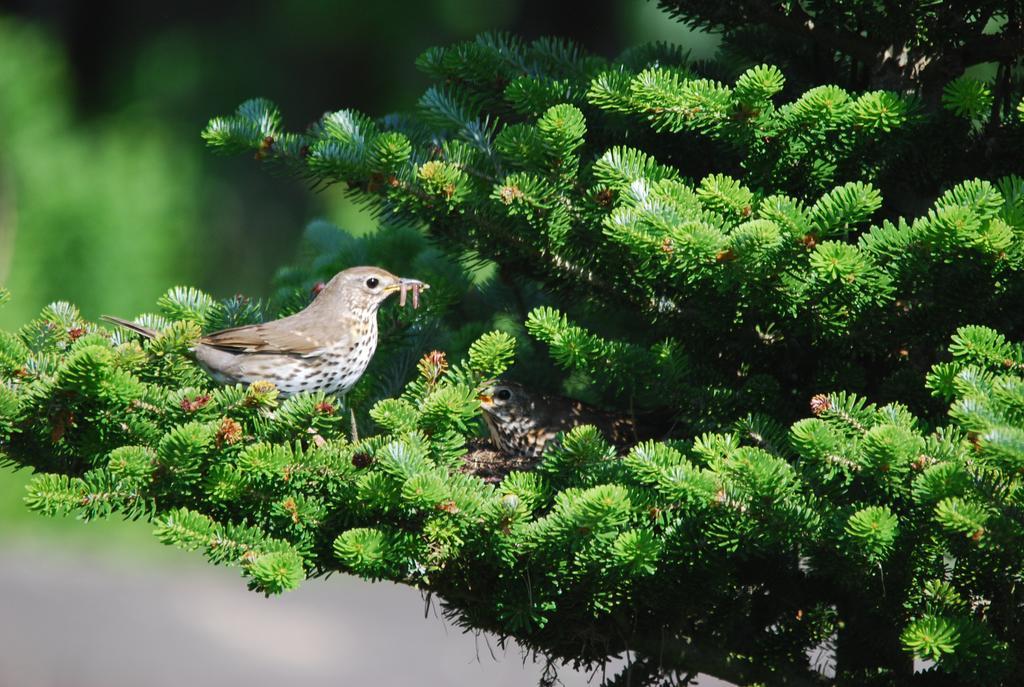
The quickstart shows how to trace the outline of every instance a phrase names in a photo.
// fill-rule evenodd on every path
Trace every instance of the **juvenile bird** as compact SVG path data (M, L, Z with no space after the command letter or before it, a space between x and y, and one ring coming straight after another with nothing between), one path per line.
M355 267L340 272L329 281L306 308L290 316L269 322L226 329L202 336L192 350L198 362L216 381L227 384L252 382L263 380L274 383L283 396L319 390L332 395L343 395L355 385L365 371L375 351L378 336L377 313L381 304L391 295L399 291L401 305L405 304L407 290L411 292L414 307L418 306L419 293L430 287L419 280L400 278L378 267ZM104 316L106 320L152 339L157 331L120 318Z
M540 458L546 445L560 432L566 432L579 425L594 425L611 442L621 448L637 442L636 422L633 418L602 411L570 398L542 394L509 381L498 381L485 389L479 398L485 422L496 448L509 455Z

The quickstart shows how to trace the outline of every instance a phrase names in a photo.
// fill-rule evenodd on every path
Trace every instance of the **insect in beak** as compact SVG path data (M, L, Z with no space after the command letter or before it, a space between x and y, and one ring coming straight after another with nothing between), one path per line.
M398 288L400 293L399 300L400 307L405 307L407 290L410 290L412 294L412 305L414 309L419 308L419 298L420 292L428 289L430 285L418 280L402 278L397 287L391 288Z

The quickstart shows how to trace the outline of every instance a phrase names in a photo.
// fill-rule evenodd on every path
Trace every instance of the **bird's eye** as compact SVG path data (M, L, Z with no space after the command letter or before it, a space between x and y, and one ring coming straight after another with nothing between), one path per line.
M379 279L375 277L367 278L366 285L368 288L373 289L377 288L379 284Z
M496 398L503 401L508 401L511 397L511 391L507 389L500 389L495 395Z

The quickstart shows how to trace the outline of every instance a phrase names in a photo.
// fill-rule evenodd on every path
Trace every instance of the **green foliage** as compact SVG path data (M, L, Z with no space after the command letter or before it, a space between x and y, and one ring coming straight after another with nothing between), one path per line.
M491 332L484 335L473 343L469 349L469 358L468 365L470 369L484 377L498 377L506 371L513 361L515 353L515 339L506 333L500 332Z
M851 515L846 525L845 530L853 545L861 551L869 563L877 563L883 561L891 550L898 532L898 519L884 507L873 506L862 509Z
M943 618L937 617L926 617L916 620L903 631L902 638L904 645L913 652L916 657L938 662L946 655L955 653L959 640L959 634L954 624Z
M1022 284L1024 220L1018 176L954 183L927 209L908 219L899 217L907 180L893 181L913 138L948 124L948 119L913 96L878 90L859 93L829 84L792 94L779 67L752 64L729 86L701 74L702 65L638 61L641 52L606 61L573 49L551 64L547 44L486 35L468 43L427 52L419 63L429 75L453 85L428 89L416 114L374 119L348 110L331 113L302 135L309 153L294 155L263 140L284 137L276 110L264 101L212 122L206 134L211 146L229 153L236 148L220 134L229 123L267 135L249 137L257 154L323 181L342 181L377 213L424 225L446 248L497 261L507 273L537 280L557 299L569 296L590 308L614 307L618 315L611 331L599 335L584 324L546 324L543 337L560 364L601 385L604 402L621 405L623 389L636 389L640 405L679 409L681 400L706 395L682 415L687 427L721 427L736 416L784 402L777 379L797 383L796 396L811 397L823 383L897 399L921 395L906 359L916 370L935 362L945 339L966 317L1014 332L1020 319L990 297L1019 298ZM667 371L636 374L624 365L641 363L635 345L650 349ZM886 331L886 346L907 356L879 356L876 331ZM597 341L627 338L629 345L613 350ZM748 353L753 336L765 344ZM934 421L938 406L922 410Z
M990 89L986 84L970 77L961 77L948 83L944 89L942 101L944 106L958 116L968 119L976 119L988 113L992 105L993 97Z
M999 19L999 7L980 8L962 26L916 4L884 22L870 3L668 2L661 4L692 25L721 30L725 58L714 63L692 63L683 50L657 45L628 51L615 60L588 55L580 46L545 38L533 42L494 32L447 48L428 49L417 63L433 82L410 113L376 118L351 110L331 112L303 132L289 132L273 102L252 99L231 115L212 119L203 138L224 153L247 153L318 183L340 183L386 223L365 240L347 237L321 222L308 228L300 266L283 269L268 303L173 288L140 321L160 333L143 345L123 330L109 335L57 302L15 334L0 336L0 443L9 461L43 473L31 485L29 505L50 514L89 519L112 513L155 520L159 539L239 567L256 590L277 593L294 587L302 578L339 571L416 586L443 599L449 614L465 627L493 630L555 658L594 666L628 650L646 668L648 683L663 673L710 672L738 684L821 684L808 652L834 646L839 684L911 684L910 657L933 662L921 680L1007 685L1020 672L1024 630L1018 621L1024 535L1024 183L1016 150L1021 127L1005 115L1019 77L1006 61L988 85L963 76L962 67L992 43L1013 37L1012 21L971 47L987 18ZM353 264L381 264L432 283L423 309L381 311L382 344L367 375L349 395L359 439L333 399L312 393L282 400L270 385L218 388L189 360L188 347L201 332L297 311L316 283ZM633 420L639 430L634 444L621 448L591 425L561 433L537 463L497 481L473 475L482 437L479 394L486 382L507 375L546 391L567 391ZM835 61L808 65L807 40ZM747 57L752 45L768 46L767 56Z
M425 355L401 397L380 400L369 410L381 433L353 444L330 398L305 393L283 401L260 386L211 388L168 361L188 354L153 341L142 348L118 334L91 333L67 346L57 339L29 351L22 374L5 373L4 448L9 460L46 469L31 482L25 503L41 513L91 519L115 514L153 519L160 541L203 553L214 563L238 565L253 588L270 594L292 589L307 576L335 570L413 584L440 593L473 624L484 624L554 651L629 609L651 609L636 631L661 633L661 613L708 614L756 607L787 628L789 650L803 652L821 635L801 632L786 601L764 606L751 591L715 582L740 576L748 561L795 557L769 579L805 581L801 608L822 609L862 590L871 596L862 613L896 613L905 650L955 671L1001 676L1010 667L1015 626L993 616L982 620L966 615L963 599L1000 594L992 584L1014 585L995 570L1024 568L1017 545L1024 450L1019 422L1024 415L1024 372L1019 347L986 327L962 327L950 347L953 360L936 369L951 404L951 425L930 431L902 405L873 406L860 397L839 392L815 398L812 417L794 423L788 440L753 416L732 431L704 434L695 440L641 443L622 458L592 426L572 429L533 472L512 473L497 488L461 471L465 437L475 435L476 385L511 365L516 342L504 332L486 333L467 348L468 361L450 366L439 353ZM715 628L715 636L754 639L751 651L766 652L779 640L759 633L742 615ZM554 311L537 311L530 328L543 338L568 326ZM167 302L215 305L193 292L175 290ZM590 356L624 355L622 347L594 340ZM44 313L41 321L79 316L57 304ZM887 602L875 594L887 583L905 589ZM164 305L184 322L197 310ZM835 631L837 618L826 613L816 620ZM631 350L642 368L650 351ZM514 580L529 576L529 596ZM946 570L940 582L923 573ZM652 583L671 574L672 587ZM565 342L550 344L557 358Z

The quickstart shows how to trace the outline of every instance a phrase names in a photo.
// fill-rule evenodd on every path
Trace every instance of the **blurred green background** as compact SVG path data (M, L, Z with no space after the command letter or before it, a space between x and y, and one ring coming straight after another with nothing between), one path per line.
M292 257L305 223L319 216L357 233L372 225L334 188L314 193L300 181L269 176L251 160L219 158L206 151L198 134L210 116L228 113L248 97L265 96L277 101L294 129L318 118L325 110L352 107L376 114L411 107L427 83L412 62L428 46L466 39L484 30L510 30L529 38L550 34L567 36L606 56L639 42L662 40L686 45L699 57L714 52L713 38L694 35L643 0L597 0L580 7L538 0L449 0L353 2L294 1L139 3L128 0L42 0L0 3L0 153L0 282L11 290L14 300L0 311L0 328L15 329L53 300L72 300L90 320L105 312L130 316L149 309L171 285L190 283L221 297L239 292L266 296L273 272ZM0 535L60 535L68 524L28 515L19 502L26 475L0 471ZM148 538L148 529L113 524L90 527L92 536L75 527L72 537L115 542L121 537Z

